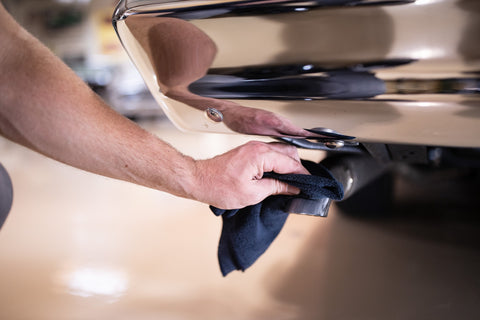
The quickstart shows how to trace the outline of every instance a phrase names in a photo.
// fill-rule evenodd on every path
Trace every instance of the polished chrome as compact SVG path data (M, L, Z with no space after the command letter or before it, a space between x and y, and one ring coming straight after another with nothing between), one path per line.
M323 160L322 165L329 169L335 179L342 184L344 196L342 200L347 200L358 191L378 178L388 170L389 164L384 164L380 163L375 159L369 156L358 154L343 154ZM291 199L287 206L288 212L293 213L302 214L325 217L327 216L332 200L328 198L317 200L313 200L298 198Z
M342 0L304 1L205 1L120 1L114 16L114 25L125 48L137 66L155 98L170 119L179 127L194 131L252 134L279 137L310 138L313 133L302 128L326 127L362 143L384 143L466 147L480 147L480 41L480 6L477 0L357 1ZM208 107L222 112L223 122L214 122L202 115Z
M339 140L320 138L315 138L311 139L303 138L277 137L277 140L293 145L299 148L315 150L329 151L336 150L337 152L354 153L364 153L365 151L358 142L349 140Z
M319 200L313 200L298 198L294 198L290 200L286 207L286 212L292 213L308 215L324 217L327 217L332 200L326 197Z
M369 156L354 154L350 154L346 155L341 155L325 159L322 163L343 186L344 194L344 200L347 199L367 185L383 174L389 169L390 165L389 163L381 163Z
M341 148L345 146L345 142L341 140L337 140L333 141L329 141L325 142L325 146L330 149L336 149Z
M314 133L318 135L324 136L337 139L346 140L352 140L356 138L352 136L347 136L334 131L334 130L328 128L316 127L317 128L306 129L304 129L308 131Z
M207 108L205 111L206 114L209 119L215 122L222 122L223 120L223 114L218 110L214 108Z

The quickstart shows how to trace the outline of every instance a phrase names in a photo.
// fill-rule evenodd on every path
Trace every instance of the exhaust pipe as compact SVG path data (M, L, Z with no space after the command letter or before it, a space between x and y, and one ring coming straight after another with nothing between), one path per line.
M321 162L343 186L344 192L344 196L343 200L347 199L374 180L382 175L388 168L388 164L379 162L370 156L355 154L344 155L329 157ZM325 197L324 199L318 200L313 200L297 198L291 200L287 207L288 212L292 213L326 217L328 213L332 200Z

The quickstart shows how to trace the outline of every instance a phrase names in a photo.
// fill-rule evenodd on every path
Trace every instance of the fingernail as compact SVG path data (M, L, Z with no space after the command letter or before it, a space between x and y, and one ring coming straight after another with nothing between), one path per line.
M288 194L292 195L296 195L300 194L301 190L299 188L292 186L288 185L288 189L287 190Z

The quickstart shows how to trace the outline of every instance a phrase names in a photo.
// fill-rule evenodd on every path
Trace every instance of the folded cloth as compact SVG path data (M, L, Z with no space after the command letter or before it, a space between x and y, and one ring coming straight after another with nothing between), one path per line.
M218 248L218 257L221 271L224 277L233 270L245 270L253 264L267 249L280 232L288 216L286 206L291 199L295 197L317 200L327 197L336 200L341 200L343 196L343 187L323 165L308 161L301 162L312 175L294 174L279 174L272 172L265 173L263 177L277 179L299 188L302 192L297 196L276 195L268 197L260 203L240 209L228 210L219 209L212 206L210 208L216 216L222 216L223 225Z

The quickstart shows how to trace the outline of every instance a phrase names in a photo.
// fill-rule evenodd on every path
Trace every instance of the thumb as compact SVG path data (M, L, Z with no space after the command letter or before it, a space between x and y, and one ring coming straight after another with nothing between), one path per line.
M284 182L275 179L269 178L264 178L258 181L269 194L270 195L297 195L300 193L300 189L296 187L290 185Z

